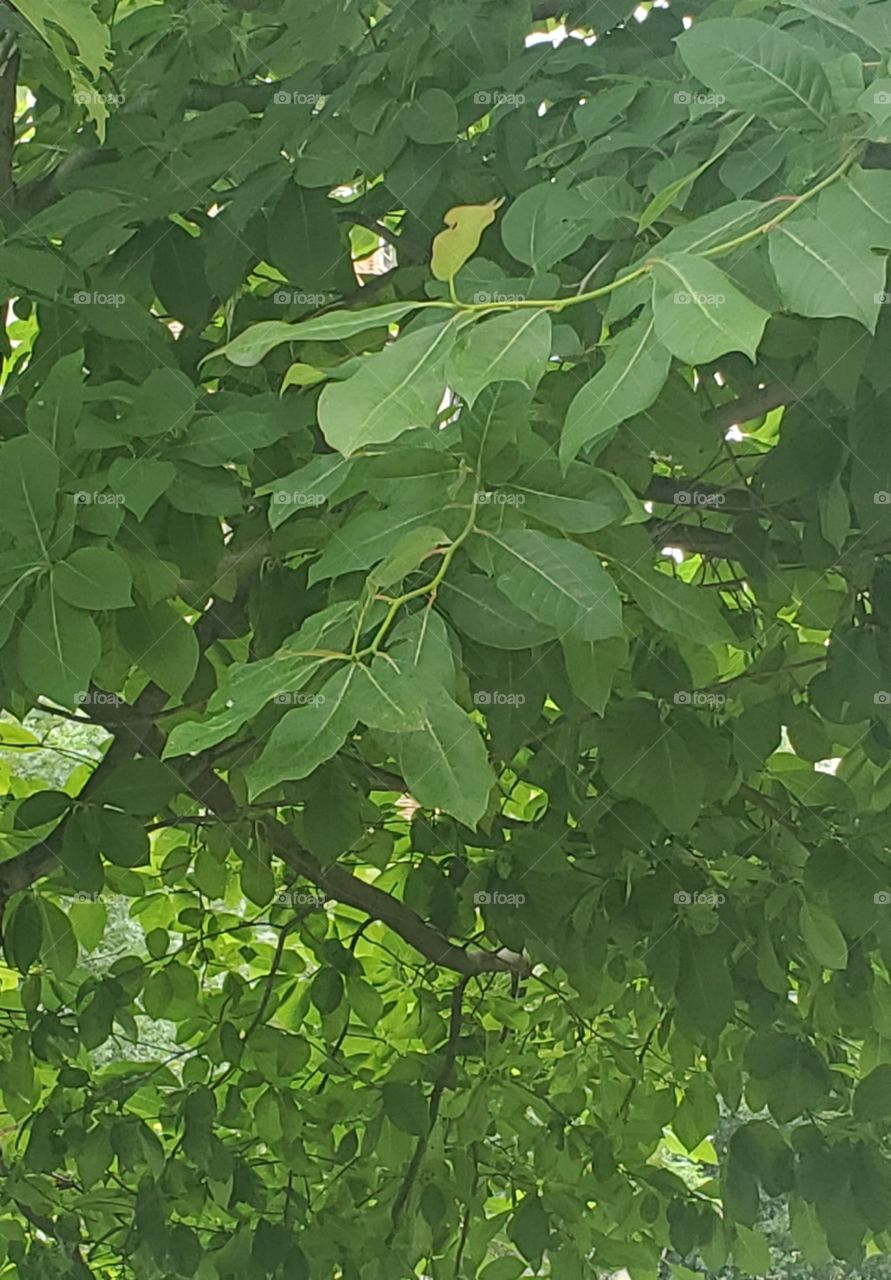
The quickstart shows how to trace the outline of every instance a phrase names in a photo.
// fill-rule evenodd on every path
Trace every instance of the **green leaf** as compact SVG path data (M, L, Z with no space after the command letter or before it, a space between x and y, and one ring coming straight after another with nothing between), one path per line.
M118 615L118 625L121 641L135 663L165 691L175 697L180 697L192 682L197 668L199 656L198 644L193 628L168 604L160 602L150 608L139 605Z
M616 586L595 553L578 544L531 530L486 535L494 547L498 586L509 597L523 601L524 608L534 617L556 627L560 635L571 634L580 640L600 640L622 635L622 605Z
M370 667L359 663L351 696L352 704L358 719L369 727L395 732L420 729L425 725L426 707L426 696L424 688L406 664L400 664L387 656L375 658Z
M484 230L494 222L497 210L504 200L496 199L484 204L455 206L447 211L443 219L446 225L446 230L439 232L433 240L431 272L436 280L450 281L477 250Z
M168 489L176 474L176 468L172 463L146 457L136 458L117 458L110 467L108 485L114 495L119 495L125 507L136 515L137 519L141 521L160 496Z
M544 373L551 354L551 321L546 312L533 309L512 312L487 320L464 331L450 353L446 365L446 380L469 406L473 405L482 390L492 382L519 382L534 391Z
M535 647L557 637L558 632L552 620L538 621L522 609L489 578L481 574L455 573L449 575L438 591L438 597L449 615L462 632L480 643L507 650L520 650Z
M332 1013L338 1008L342 1001L344 993L344 985L342 976L332 966L320 969L313 980L310 992L312 1002L321 1014L326 1015Z
M872 1124L885 1122L891 1118L891 1065L884 1063L876 1067L857 1083L853 1100L853 1113L858 1120Z
M314 457L306 464L257 490L258 495L270 494L268 514L270 527L274 530L295 514L311 512L329 500L349 477L350 463L337 454L322 454Z
M713 593L706 593L661 571L644 566L622 565L623 584L642 610L659 628L703 645L733 642L733 635L723 617Z
M353 687L357 677L357 664L345 663L323 684L316 694L307 695L305 703L288 710L273 730L259 757L245 771L252 799L284 780L307 777L318 766L337 752L355 725L358 715L354 704Z
M680 833L689 831L699 815L704 795L704 785L702 773L678 731L671 726L661 722L654 704L637 699L610 706L598 734L600 770L608 787L618 795L637 799L651 809L671 832Z
M44 965L59 979L67 979L74 969L78 958L78 945L71 923L65 913L53 903L47 900L42 900L40 906L43 922L41 949L41 958Z
M377 591L389 588L420 568L436 549L445 547L450 540L443 530L434 525L421 525L408 530L400 536L391 552L369 574L369 584Z
M800 909L799 922L805 944L818 963L829 969L845 969L848 962L848 946L842 933L835 921L829 913L811 903L805 902Z
M230 363L243 367L256 366L277 346L294 341L342 341L375 327L388 326L401 320L420 305L415 300L358 309L354 311L335 311L322 316L292 323L280 321L265 321L252 325L227 344L211 353L205 360L224 355Z
M754 361L769 314L739 292L728 276L708 260L688 254L674 254L657 260L653 270L654 289L653 300L656 335L668 350L688 364L708 363L731 351L743 351Z
M47 443L31 435L22 435L4 444L0 450L0 523L18 546L46 559L52 540L60 475L58 460Z
M445 382L445 360L457 337L457 322L449 321L417 330L397 341L380 353L366 357L357 373L342 382L328 384L323 388L318 405L319 424L329 445L347 457L366 445L391 441L410 428L431 425L442 398Z
M72 707L87 689L92 675L100 659L101 645L99 632L91 617L61 600L47 587L41 587L36 594L32 605L22 621L18 641L18 660L22 678L31 689L65 706Z
M395 1082L387 1082L382 1087L383 1109L388 1118L397 1128L406 1133L422 1137L426 1135L430 1126L429 1108L424 1094L419 1085Z
M861 242L849 236L839 235L837 230L807 211L796 214L775 227L769 238L770 258L783 299L788 309L801 315L817 317L846 316L859 321L871 332L875 332L885 288L886 266L885 259L874 254Z
M504 247L516 260L530 266L538 275L577 250L591 233L586 202L574 191L548 182L530 187L511 203L501 222L501 233Z
M425 808L441 810L454 816L472 830L487 810L490 792L495 780L478 728L453 700L442 691L438 695L429 697L420 730L399 734L395 741L401 772L412 796Z
M64 5L58 0L17 0L16 8L34 27L56 52L63 47L52 28L56 28L72 40L77 50L79 59L94 77L99 75L100 70L109 64L109 35L107 27L96 15L88 0L65 0Z
M102 808L95 816L98 846L105 857L118 866L130 868L145 865L149 862L150 849L148 836L142 823L131 815L114 809Z
M132 579L128 565L115 551L98 547L84 547L74 551L63 561L56 564L53 571L53 588L56 594L67 603L83 609L98 610L125 608L132 604Z
M524 515L570 533L593 533L623 520L629 513L629 506L619 485L609 473L584 465L570 466L564 476L555 463L541 461L523 469L518 478L509 484L510 491L520 497Z
M24 975L40 955L43 943L43 917L37 901L31 895L23 895L4 920L3 946L8 963Z
M725 127L715 149L708 158L690 172L670 183L655 195L645 209L639 220L637 229L639 233L653 225L687 187L691 185L730 149L752 122L753 117L748 116Z
M736 1238L733 1247L733 1256L736 1263L745 1274L754 1277L766 1276L771 1267L771 1253L765 1236L760 1232L740 1224L735 1224Z
M453 141L458 130L458 114L453 98L441 88L431 88L421 93L408 107L402 117L402 123L408 137L421 144L433 144Z
M724 102L743 111L752 112L778 125L787 125L806 128L823 128L832 111L832 92L817 52L788 32L751 18L738 17L696 22L677 39L677 47L685 64L695 77L718 95L718 107Z
M605 364L576 394L567 413L560 441L560 461L566 467L585 446L601 442L619 424L650 407L659 395L668 376L671 362L670 352L657 338L654 316L645 316L624 330L610 347Z
M526 1193L521 1201L511 1220L508 1234L523 1256L537 1269L550 1240L550 1218L536 1193Z

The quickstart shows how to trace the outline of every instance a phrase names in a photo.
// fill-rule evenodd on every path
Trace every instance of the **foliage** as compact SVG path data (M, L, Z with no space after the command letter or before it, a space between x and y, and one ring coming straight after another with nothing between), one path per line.
M891 794L891 386L886 255L891 246L891 2L883 0L690 0L630 10L622 0L445 0L422 8L394 0L16 1L0 47L0 280L9 302L0 399L0 681L6 797L2 812L0 1276L316 1280L575 1280L625 1269L634 1280L767 1271L771 1214L786 1213L795 1253L810 1267L855 1273L891 1239L891 870L885 813ZM90 729L74 770L24 768L40 706ZM728 1143L712 1144L721 1115L736 1117Z

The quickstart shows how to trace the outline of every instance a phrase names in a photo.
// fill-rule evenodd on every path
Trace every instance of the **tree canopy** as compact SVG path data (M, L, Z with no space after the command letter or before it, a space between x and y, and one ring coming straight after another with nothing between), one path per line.
M780 1205L802 1262L857 1273L891 1244L891 335L891 0L595 0L10 0L0 10L0 288L6 303L0 407L0 902L0 1275L32 1280L412 1280L584 1280L623 1270L634 1280L765 1274L772 1262L765 1224Z

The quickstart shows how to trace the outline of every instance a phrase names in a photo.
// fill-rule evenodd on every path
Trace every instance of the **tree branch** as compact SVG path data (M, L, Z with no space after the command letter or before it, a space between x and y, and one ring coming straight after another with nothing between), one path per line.
M813 388L795 388L782 383L771 383L745 396L719 405L708 416L708 421L719 429L725 432L733 425L750 421L763 416L779 407L794 403L808 395Z
M273 849L282 860L336 901L355 908L386 925L430 962L468 977L482 973L499 972L525 973L528 967L523 957L507 949L494 952L466 949L450 942L428 924L409 906L376 887L361 880L337 864L323 867L302 847L285 824L267 819L261 826Z

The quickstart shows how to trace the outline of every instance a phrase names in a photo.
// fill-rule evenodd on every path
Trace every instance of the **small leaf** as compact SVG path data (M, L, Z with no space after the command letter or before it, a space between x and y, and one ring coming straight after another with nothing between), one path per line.
M671 363L670 351L657 339L654 316L645 316L621 332L609 349L604 366L577 392L567 412L560 443L560 461L566 467L584 447L600 442L619 424L650 407L659 395L667 379Z
M840 970L846 968L848 961L848 948L845 938L835 921L829 913L806 901L802 905L799 915L799 922L805 944L818 963L827 968Z
M132 580L128 564L114 551L99 547L84 547L74 551L64 560L55 565L53 572L53 587L58 596L69 604L88 610L99 610L125 608L132 604Z
M484 230L494 222L497 211L504 202L502 197L481 205L459 205L448 210L443 219L447 229L438 233L433 241L431 269L434 278L443 281L450 281L477 250Z
M293 341L341 341L375 327L387 326L400 320L420 305L415 300L378 306L331 312L325 315L292 323L280 321L263 321L249 327L227 344L204 357L204 361L223 355L230 363L243 367L251 367L257 364L278 345Z

